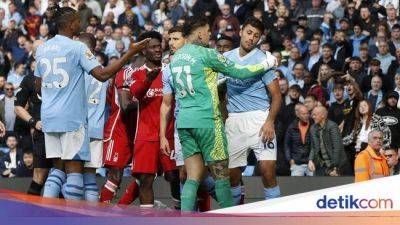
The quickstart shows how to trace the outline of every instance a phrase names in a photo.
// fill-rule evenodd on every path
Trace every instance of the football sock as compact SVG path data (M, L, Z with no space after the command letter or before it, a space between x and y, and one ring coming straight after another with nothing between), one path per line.
M58 198L62 187L63 183L65 183L66 177L65 173L62 171L57 169L53 169L50 173L45 183L44 188L43 197L54 198Z
M69 173L71 174L67 174L67 176L64 193L64 198L68 200L82 200L84 196L84 192L83 175L79 173Z
M83 174L84 188L85 192L84 193L85 200L93 202L98 202L99 200L99 192L98 187L96 181L96 174L94 173L85 173Z
M230 189L230 183L229 179L219 179L215 181L215 186L216 194L220 207L223 208L229 207L234 205L233 202L232 193Z
M195 211L195 207L197 196L197 191L199 186L199 182L194 180L188 179L187 179L183 187L181 198L181 211L189 212L191 211Z

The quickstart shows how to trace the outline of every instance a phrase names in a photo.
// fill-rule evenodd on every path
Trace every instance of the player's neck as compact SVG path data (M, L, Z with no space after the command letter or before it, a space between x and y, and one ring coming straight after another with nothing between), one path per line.
M161 65L161 62L153 62L149 60L146 60L145 63L146 66L151 69L158 67L162 66Z
M64 36L65 36L71 39L73 38L73 34L67 31L59 31L58 34Z
M248 54L250 53L248 52L251 52L246 50L240 46L239 49L239 56L242 57L246 56Z

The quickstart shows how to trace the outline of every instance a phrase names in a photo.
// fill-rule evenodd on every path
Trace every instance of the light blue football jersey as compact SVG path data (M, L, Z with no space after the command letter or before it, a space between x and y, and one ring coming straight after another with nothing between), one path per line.
M84 43L73 40L65 36L57 35L42 45L38 47L36 54L36 61L35 76L42 78L42 83L41 92L42 96L41 117L44 132L69 132L77 130L82 124L87 128L88 119L87 100L85 86L85 72L89 74L91 70L100 65L96 58L87 47Z
M268 90L266 86L270 84L276 77L273 69L271 69L266 72L255 77L241 80L229 77L228 76L226 81L227 87L228 102L227 109L229 113L235 113L259 110L266 111L270 106L269 100ZM255 65L260 63L265 60L266 56L262 51L256 48L249 53L245 57L240 57L239 52L239 48L237 48L228 52L224 53L224 56L235 63L242 65Z
M88 122L89 126L88 129L90 138L103 139L103 133L105 121L105 114L106 98L107 90L109 82L104 82L99 81L91 75L87 75L85 78L85 82L86 92L88 100Z
M162 74L163 90L163 94L170 94L172 93L174 95L175 101L174 117L176 120L178 115L179 109L179 104L176 98L175 93L173 86L171 71L169 64L167 65L165 65L162 69Z

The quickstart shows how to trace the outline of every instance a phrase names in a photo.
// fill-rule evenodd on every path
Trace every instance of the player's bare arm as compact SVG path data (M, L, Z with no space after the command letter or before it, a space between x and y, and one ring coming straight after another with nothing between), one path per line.
M161 105L160 114L160 147L163 153L164 154L169 156L171 152L168 140L166 137L167 123L168 125L171 118L172 112L171 114L172 109L173 95L171 94L164 94L163 96L163 100Z
M132 57L138 53L144 48L145 48L150 40L151 39L145 39L137 43L131 45L127 53L125 54L118 60L114 63L105 67L103 67L99 66L95 68L90 72L94 77L100 81L104 82L106 81L121 69Z
M276 78L273 82L268 85L267 86L268 92L270 93L271 99L271 104L269 113L267 118L265 122L260 131L260 135L262 139L263 143L268 142L273 140L275 135L275 125L274 127L276 117L279 111L280 111L281 103L281 95L279 91L279 84L277 79Z

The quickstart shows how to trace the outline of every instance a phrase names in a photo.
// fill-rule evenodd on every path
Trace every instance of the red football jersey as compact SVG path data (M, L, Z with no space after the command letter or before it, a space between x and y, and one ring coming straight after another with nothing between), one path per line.
M104 132L104 140L107 140L116 136L120 138L127 138L129 142L133 143L136 125L136 111L125 113L121 110L118 97L118 89L124 89L129 90L129 86L130 86L132 82L131 75L137 69L133 69L130 65L120 70L115 77L113 84L110 87L107 98L107 102L110 107L109 117L105 125Z
M133 99L138 101L137 127L135 140L148 141L159 141L160 119L160 109L162 101L163 95L162 72L159 73L152 83L148 83L145 81L147 68L142 68L132 73L132 78L133 82L130 87L130 91ZM173 140L174 130L174 121L172 117L167 127L166 137Z

